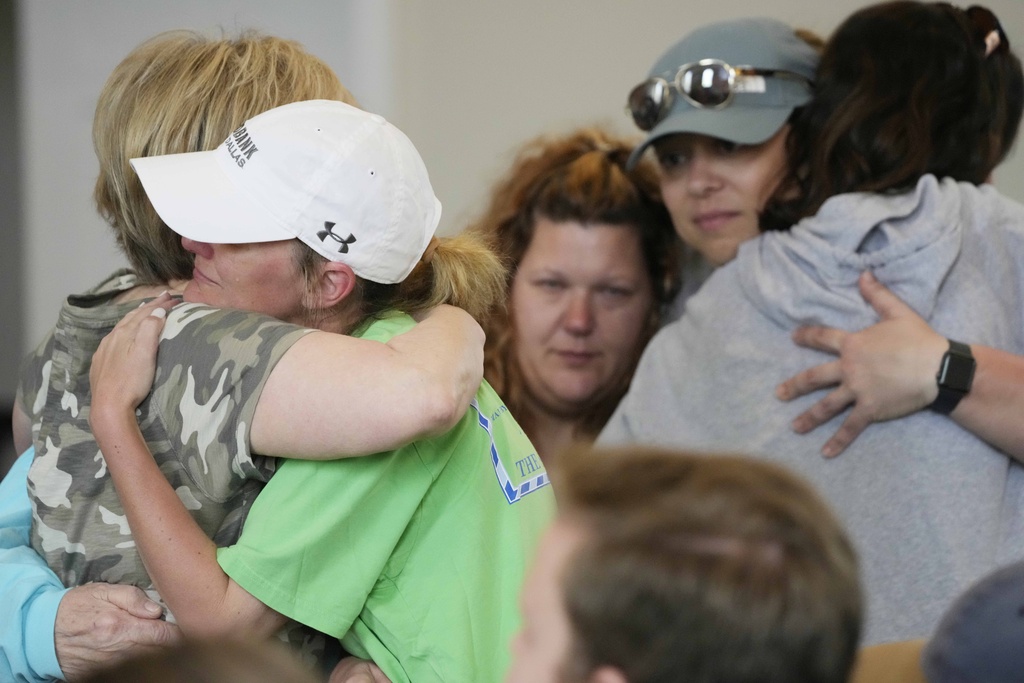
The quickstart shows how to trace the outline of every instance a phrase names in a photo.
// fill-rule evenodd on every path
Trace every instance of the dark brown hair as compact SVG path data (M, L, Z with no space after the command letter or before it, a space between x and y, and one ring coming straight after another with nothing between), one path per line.
M1020 60L1005 45L986 57L985 37L991 30L981 19L995 16L979 7L967 12L947 4L900 0L867 7L848 17L827 42L816 78L814 99L794 117L788 143L789 171L762 215L762 229L785 229L802 218L814 214L831 195L852 192L897 192L910 190L925 173L977 184L984 182L1012 147L1019 125L1024 94Z
M678 289L677 275L678 245L667 210L661 202L656 169L650 162L642 162L629 172L625 166L634 141L618 138L598 128L585 128L560 138L542 137L525 144L509 169L493 188L489 206L482 216L469 226L467 232L483 236L509 267L505 287L506 300L519 264L532 239L537 219L618 225L637 231L656 303L626 376L606 395L597 398L582 427L582 437L593 438L610 416L626 388L642 349L658 327L661 311ZM515 357L515 331L507 305L496 309L486 323L485 376L529 434L529 413L524 404L526 388Z
M637 447L612 450L576 448L568 450L556 463L552 474L561 518L583 530L583 541L569 562L561 584L574 642L566 670L570 680L584 680L598 666L615 666L632 683L717 683L846 683L857 648L863 609L855 550L838 520L809 484L780 466L744 457L677 452Z

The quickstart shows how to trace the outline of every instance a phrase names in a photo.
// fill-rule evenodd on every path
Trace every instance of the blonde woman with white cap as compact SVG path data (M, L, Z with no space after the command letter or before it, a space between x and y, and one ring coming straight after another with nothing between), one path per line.
M286 461L253 505L238 544L218 550L195 523L150 456L133 411L150 389L158 301L131 315L102 345L93 365L93 429L104 451L138 546L160 592L187 636L267 637L289 617L341 639L348 652L373 659L391 680L498 681L507 664L507 641L516 627L516 601L526 557L553 510L546 472L526 437L489 386L482 383L469 411L448 433L372 457L332 461ZM197 277L184 292L186 301L245 307L258 297L282 319L313 319L367 339L385 339L413 324L405 313L449 300L479 310L502 275L492 256L467 237L434 242L439 207L419 156L407 138L380 117L334 102L313 101L281 107L251 119L214 152L140 159L133 162L157 211L196 254ZM186 320L205 310L188 305L170 312L160 354ZM304 430L316 432L320 423L295 416ZM161 361L156 367L157 387L166 371Z
M140 156L213 149L248 118L281 104L312 99L355 101L326 64L291 41L250 32L213 38L189 31L171 31L139 45L113 70L97 101L93 131L99 166L95 197L99 211L109 222L132 270L121 269L90 290L70 296L62 306L55 330L22 365L15 437L20 449L32 444L0 487L0 665L0 680L77 679L135 649L171 641L177 629L159 619L161 608L142 591L151 587L88 423L90 405L89 366L101 338L143 299L187 281L193 271L193 258L156 214L128 160ZM184 332L161 353L165 364L191 370L192 379L180 382L169 374L162 390L178 392L174 413L146 423L166 475L209 535L222 545L235 540L255 493L273 472L276 460L264 456L292 453L334 457L389 449L428 433L442 433L460 418L479 385L482 339L479 326L461 310L442 305L427 315L422 323L385 344L334 334L305 334L252 314L210 311L196 326L225 325L221 332L194 340ZM353 385L315 381L346 372ZM320 423L316 434L293 417L297 414ZM265 390L249 381L269 371ZM230 339L230 343L203 346L211 338ZM259 440L290 428L286 438ZM280 337L303 338L286 348ZM363 378L389 377L387 382L358 381Z

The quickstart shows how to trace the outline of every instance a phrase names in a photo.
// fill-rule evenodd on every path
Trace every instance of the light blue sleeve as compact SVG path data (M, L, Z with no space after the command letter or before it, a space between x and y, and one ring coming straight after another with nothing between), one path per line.
M31 508L27 493L27 475L34 451L30 449L20 456L0 485L0 616L0 680L21 683L47 681L62 677L55 651L54 636L57 608L66 590L57 577L30 545Z

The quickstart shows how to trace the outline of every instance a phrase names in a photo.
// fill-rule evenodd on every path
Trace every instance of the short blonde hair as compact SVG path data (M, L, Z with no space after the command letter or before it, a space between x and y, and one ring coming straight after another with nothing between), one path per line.
M100 168L93 196L99 212L114 229L117 242L140 278L147 282L165 282L172 279L192 277L192 257L180 246L180 238L158 218L129 162L130 158L213 149L249 117L278 106L307 99L331 99L357 104L329 66L294 42L249 31L237 37L213 39L192 31L164 32L138 46L115 68L100 94L93 123L93 141Z

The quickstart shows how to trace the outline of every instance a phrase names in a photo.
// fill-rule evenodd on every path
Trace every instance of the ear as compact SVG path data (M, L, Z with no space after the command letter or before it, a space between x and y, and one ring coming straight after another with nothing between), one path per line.
M349 265L339 262L327 261L321 272L318 283L320 306L325 309L332 308L348 297L352 292L356 283L356 276Z
M608 665L602 665L591 672L587 679L587 683L629 683L624 673L618 668Z

